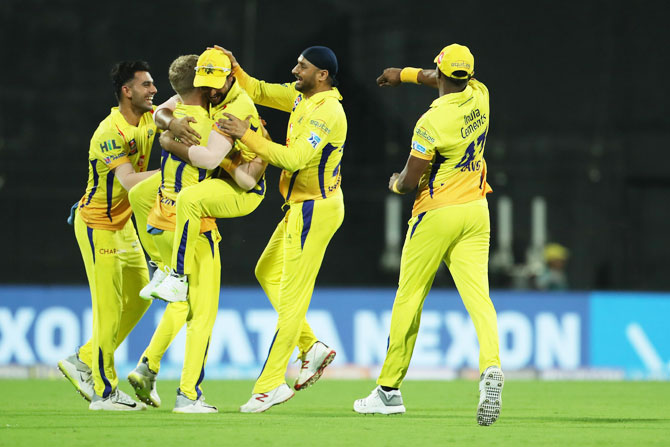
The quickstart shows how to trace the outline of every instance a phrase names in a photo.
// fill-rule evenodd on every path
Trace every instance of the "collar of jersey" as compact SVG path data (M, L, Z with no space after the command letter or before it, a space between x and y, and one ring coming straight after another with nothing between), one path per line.
M328 98L335 98L341 101L342 97L337 88L333 87L329 90L325 91L314 94L309 99L314 102L320 102Z
M137 127L127 122L124 116L121 114L118 106L111 108L110 115L114 123L118 126L124 126ZM148 113L153 113L151 112L146 112L140 119L140 123L142 122L142 118ZM155 107L152 109L155 110Z
M465 99L471 96L473 92L472 86L467 85L465 89L461 92L448 94L442 96L436 99L431 103L431 107L437 107L441 105L452 103L461 103Z

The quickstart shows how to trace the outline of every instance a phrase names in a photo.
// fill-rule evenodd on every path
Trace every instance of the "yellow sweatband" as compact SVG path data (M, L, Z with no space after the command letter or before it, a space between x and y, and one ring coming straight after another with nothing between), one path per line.
M392 191L397 194L402 194L398 189L397 187L398 179L396 179L392 185Z
M406 83L411 83L418 84L418 74L423 69L411 67L406 67L401 70L400 74L400 78L401 82Z

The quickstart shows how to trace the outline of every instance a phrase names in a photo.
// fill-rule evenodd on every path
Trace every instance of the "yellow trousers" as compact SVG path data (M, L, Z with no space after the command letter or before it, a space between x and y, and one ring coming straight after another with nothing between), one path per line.
M208 179L184 189L179 193L176 206L177 210L177 218L175 230L175 237L171 259L171 268L180 274L189 274L192 268L194 256L194 242L200 233L200 219L204 217L225 218L233 218L247 215L257 208L263 199L265 190L256 188L248 192L243 190L231 179Z
M155 204L158 191L161 181L161 174L158 172L137 184L129 191L128 196L137 226L137 232L143 247L149 258L153 261L162 269L164 265L154 241L150 234L147 231L147 221L149 213Z
M217 230L211 230L196 237L194 249L193 272L189 276L189 285L188 300L184 302L169 303L149 344L142 356L147 357L150 369L157 372L160 367L160 360L176 335L186 322L187 328L185 354L179 389L190 399L195 400L202 394L200 385L204 377L204 371L211 334L218 310L221 269L219 250L218 246L221 238ZM162 258L170 258L174 236L174 232L164 231L163 233L152 236Z
M123 229L114 231L88 228L77 212L75 219L75 234L83 259L91 293L93 318L92 337L79 351L79 356L82 361L91 367L96 394L105 398L118 386L118 379L114 365L114 352L138 322L151 303L139 298L139 292L149 281L147 266L135 229L130 219Z
M402 254L399 284L393 307L387 356L377 381L379 385L398 388L407 373L419 328L423 303L431 287L440 263L444 262L449 269L462 300L474 324L480 347L479 363L480 373L490 366L500 366L498 334L496 312L489 296L488 275L488 260L490 233L488 202L484 199L464 204L448 206L420 214L410 219Z
M318 273L327 247L331 239L343 221L344 213L343 195L340 190L336 195L320 200L311 200L291 205L285 216L276 228L257 264L255 273L258 280L278 314L276 332L267 358L261 373L254 386L253 393L263 393L271 390L285 382L285 374L291 354L297 345L302 352L306 351L318 340L305 319Z

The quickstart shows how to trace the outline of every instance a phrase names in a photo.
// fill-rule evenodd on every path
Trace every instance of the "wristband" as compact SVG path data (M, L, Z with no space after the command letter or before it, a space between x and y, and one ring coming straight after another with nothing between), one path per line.
M419 68L410 67L406 67L401 70L400 74L400 78L401 82L406 83L410 83L419 84L418 79L418 74L423 70Z
M398 180L397 178L392 185L392 187L391 188L394 193L399 194L403 194L398 190L397 186Z

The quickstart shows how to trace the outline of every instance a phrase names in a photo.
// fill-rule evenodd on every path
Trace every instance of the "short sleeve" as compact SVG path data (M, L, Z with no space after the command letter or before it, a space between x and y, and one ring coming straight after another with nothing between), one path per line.
M437 133L430 122L430 114L427 112L419 119L414 129L411 144L411 155L426 160L431 160L434 156Z
M126 144L122 136L116 132L110 131L106 131L99 135L93 143L92 146L94 157L104 162L107 168L111 170L122 164L130 161L125 148Z

